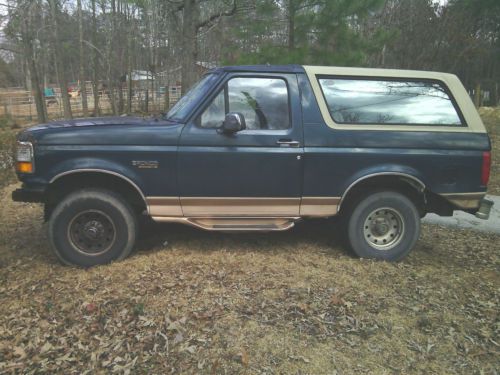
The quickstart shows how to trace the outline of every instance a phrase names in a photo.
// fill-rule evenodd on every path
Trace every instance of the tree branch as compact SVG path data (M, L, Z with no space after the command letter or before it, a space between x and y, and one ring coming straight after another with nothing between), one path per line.
M170 0L167 2L172 5L175 5L175 8L173 10L174 13L176 13L184 9L184 4L183 2L179 2Z
M0 46L0 50L5 51L6 51L16 54L21 54L22 52L22 51L9 47L4 46Z
M236 0L233 0L233 4L231 9L225 12L214 14L206 19L196 24L196 29L199 30L199 29L210 25L214 22L223 17L226 17L234 15L238 9L237 2Z

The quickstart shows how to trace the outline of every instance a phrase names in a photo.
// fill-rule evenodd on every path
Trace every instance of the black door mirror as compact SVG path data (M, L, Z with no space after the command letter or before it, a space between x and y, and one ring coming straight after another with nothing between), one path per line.
M221 127L218 129L219 133L228 134L233 134L242 130L246 129L246 125L244 116L240 113L236 112L231 112L225 115L225 119Z

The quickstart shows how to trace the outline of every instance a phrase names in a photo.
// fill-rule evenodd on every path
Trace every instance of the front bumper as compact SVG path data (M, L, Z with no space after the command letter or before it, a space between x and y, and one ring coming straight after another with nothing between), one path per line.
M12 200L16 202L30 202L41 203L45 201L45 195L43 190L31 190L33 189L19 188L21 189L17 189L12 192Z

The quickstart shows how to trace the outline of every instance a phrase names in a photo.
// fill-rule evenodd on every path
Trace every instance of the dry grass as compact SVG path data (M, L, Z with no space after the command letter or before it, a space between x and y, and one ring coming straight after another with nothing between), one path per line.
M209 233L175 225L147 226L136 253L123 262L86 270L61 266L50 250L42 223L42 211L38 205L12 203L8 195L15 185L1 191L0 237L0 372L37 373L164 373L240 374L425 373L494 374L499 368L499 236L426 226L416 248L403 263L393 264L354 259L340 245L332 221L315 221L303 224L290 232L273 234L231 235Z
M12 203L9 195L16 185L11 185L0 192L0 373L148 373L252 374L413 373L496 374L499 370L500 339L499 310L499 236L426 226L416 248L403 263L391 264L355 259L340 245L333 221L314 221L302 224L290 232L274 234L233 235L208 233L181 226L150 225L145 228L136 253L124 262L85 270L61 266L50 250L42 221L42 210L38 205ZM500 110L482 109L481 114L489 130L494 151L490 193L500 194ZM0 144L10 146L14 131L0 131ZM0 187L12 182L13 173L0 171Z
M486 107L479 110L483 121L488 130L492 146L492 164L490 182L488 186L488 193L495 195L500 195L500 107L492 108Z

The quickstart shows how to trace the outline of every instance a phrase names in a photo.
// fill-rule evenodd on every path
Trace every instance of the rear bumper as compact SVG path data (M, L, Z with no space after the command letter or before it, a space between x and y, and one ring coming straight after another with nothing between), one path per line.
M17 189L12 192L12 200L16 202L33 202L37 203L38 202L40 203L44 202L45 198L44 191L42 190L34 190L22 188L18 189Z
M483 199L487 192L474 192L472 193L461 193L443 194L439 194L451 203L457 209L463 210L468 212L469 211L474 211L478 209L480 205L480 203Z
M486 220L489 218L492 206L493 206L494 202L490 200L486 199L481 199L478 211L475 214L476 217L481 219Z

